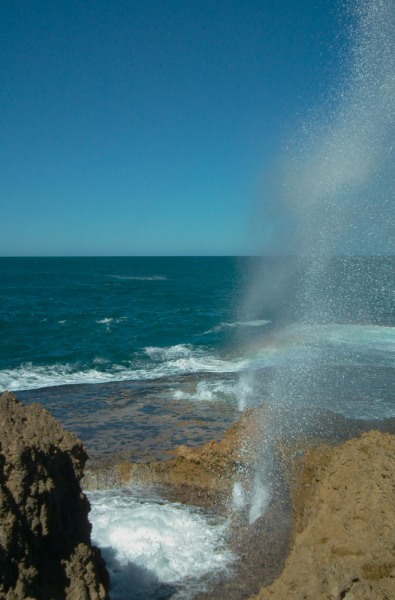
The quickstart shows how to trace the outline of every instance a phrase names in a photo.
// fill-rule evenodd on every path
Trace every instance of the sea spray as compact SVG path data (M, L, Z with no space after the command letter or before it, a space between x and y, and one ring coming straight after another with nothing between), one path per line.
M243 411L247 406L248 402L248 398L252 391L251 382L252 377L251 372L247 371L247 372L241 374L237 388L238 406L239 411Z
M189 598L193 596L191 590L199 579L206 574L226 571L236 557L225 546L228 525L225 520L218 517L214 518L195 508L162 500L154 490L137 488L124 488L88 493L92 507L90 518L92 525L92 538L102 549L111 577L111 597L115 600L148 600L154 598L168 597L179 590L176 597Z
M360 255L389 255L395 252L394 141L395 137L395 6L392 0L358 0L348 4L343 11L348 33L341 74L335 89L329 90L323 105L313 110L291 142L283 163L276 171L277 180L268 187L275 193L265 195L265 203L278 205L283 226L278 229L277 249L282 244L284 254L293 254L294 258L257 262L239 320L271 319L276 314L276 323L257 340L245 335L244 340L245 353L251 352L252 342L256 353L258 344L262 350L284 347L285 338L293 350L280 368L273 370L264 398L275 408L265 416L272 422L257 461L250 500L250 522L262 514L269 504L271 471L270 440L279 435L293 435L304 430L325 392L324 379L328 378L328 366L340 360L335 341L323 347L319 342L321 327L326 326L345 330L352 322L369 327L378 322L369 306L359 312L355 281L361 276L358 291L364 286L377 285ZM349 340L347 363L357 369L363 353ZM253 404L257 384L250 383L248 393L240 393L240 408ZM292 403L306 406L305 413L292 409ZM347 378L347 371L340 371L334 376ZM244 372L240 379L241 388L246 377ZM354 404L348 411L359 413ZM370 302L380 302L378 294Z

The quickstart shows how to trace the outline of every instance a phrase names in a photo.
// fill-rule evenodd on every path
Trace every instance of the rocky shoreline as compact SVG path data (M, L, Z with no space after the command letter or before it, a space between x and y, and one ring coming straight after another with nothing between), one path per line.
M271 586L262 589L254 600L303 599L375 600L395 597L395 549L394 545L395 513L395 436L389 433L382 433L373 430L346 442L339 447L324 445L316 449L306 448L303 456L294 466L299 476L294 478L292 492L293 522L291 540L291 551L282 574Z
M86 449L74 435L64 431L52 416L37 404L25 407L12 394L6 393L0 397L1 518L0 533L0 599L84 599L107 600L109 587L108 575L99 551L90 543L89 504L82 490L102 489L130 484L156 485L166 498L203 507L228 516L233 522L228 546L239 556L232 578L216 580L211 591L197 596L197 600L234 600L249 597L259 600L293 598L351 600L395 598L395 558L394 541L395 511L395 440L393 420L373 423L352 421L330 413L317 415L298 436L284 430L273 442L273 467L276 471L268 510L251 525L246 508L231 509L234 484L241 484L248 494L259 447L267 434L268 407L244 412L240 420L226 431L221 441L214 440L198 448L178 447L172 460L141 463L96 459L87 463Z
M25 407L12 393L4 392L0 398L0 600L108 600L109 577L99 549L92 546L90 538L91 528L88 519L90 505L80 486L84 468L88 455L81 441L73 434L62 429L58 422L39 403Z

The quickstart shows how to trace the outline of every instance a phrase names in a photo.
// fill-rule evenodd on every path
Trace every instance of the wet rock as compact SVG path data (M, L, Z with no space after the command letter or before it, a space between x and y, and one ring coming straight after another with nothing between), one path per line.
M85 449L75 435L63 430L57 421L39 404L33 404L27 407L17 400L14 394L6 392L0 397L0 600L104 600L108 598L109 577L99 550L91 545L90 538L91 527L87 517L90 505L80 486L83 468L88 457Z
M261 590L255 600L311 599L318 600L375 600L395 597L395 556L394 539L395 517L395 435L370 431L337 447L326 445L316 448L306 448L303 454L290 464L289 471L292 487L293 523L291 551L282 574L273 584Z
M120 462L110 462L96 459L91 467L88 463L83 480L83 486L85 490L107 489L114 486L137 485L135 484L160 486L166 498L204 507L216 508L225 508L232 490L234 481L243 478L247 481L249 472L255 460L254 444L251 444L251 437L256 426L256 410L245 410L239 421L232 425L225 433L221 441L214 440L195 448L182 445L171 454L175 457L166 461L154 460L146 463Z

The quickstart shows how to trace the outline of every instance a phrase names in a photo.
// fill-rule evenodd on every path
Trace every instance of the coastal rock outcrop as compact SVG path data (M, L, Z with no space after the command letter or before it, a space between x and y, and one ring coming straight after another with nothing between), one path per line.
M225 505L231 493L235 476L239 480L242 472L246 477L255 460L254 444L249 443L256 428L256 410L245 410L239 421L233 424L224 434L221 441L213 440L199 447L180 446L173 453L174 458L166 461L152 461L148 463L123 462L117 463L99 461L93 469L89 464L84 474L83 485L85 490L104 489L110 487L137 484L147 485L154 484L159 485L164 484L174 491L177 500L201 506Z
M395 598L395 435L371 431L338 447L325 445L315 449L307 448L301 458L293 464L294 474L292 485L293 524L291 551L282 574L273 584L261 590L254 600L332 600L381 600Z
M5 391L0 398L0 600L108 600L109 576L99 550L91 545L90 536L91 527L88 520L89 503L80 486L83 468L88 457L84 447L74 434L63 430L57 421L37 403L26 407L11 393Z

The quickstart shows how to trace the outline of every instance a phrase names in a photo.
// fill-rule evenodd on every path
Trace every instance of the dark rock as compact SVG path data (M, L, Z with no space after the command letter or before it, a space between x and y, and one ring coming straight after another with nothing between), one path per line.
M109 577L99 549L92 546L90 540L91 526L88 520L90 505L80 486L84 466L88 457L86 450L75 435L62 429L58 422L39 403L25 407L13 394L6 391L0 398L0 600L108 600Z

